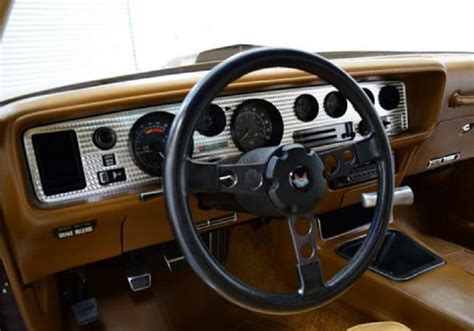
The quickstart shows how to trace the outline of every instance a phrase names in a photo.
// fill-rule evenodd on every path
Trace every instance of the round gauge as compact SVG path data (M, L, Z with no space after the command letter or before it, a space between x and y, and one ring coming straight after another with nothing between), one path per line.
M221 133L225 129L226 123L226 117L224 112L222 108L215 104L211 104L206 110L200 119L197 125L197 131L202 135L210 137L215 136Z
M138 119L134 124L130 132L130 147L135 164L143 171L148 174L155 176L161 176L164 157L167 140L170 128L174 118L174 115L166 112L152 112L154 113L149 113Z
M376 103L375 102L375 99L373 94L370 89L366 88L363 88L364 91L368 97L372 104Z
M319 106L318 102L314 96L308 94L304 94L297 97L294 104L294 110L296 115L300 120L304 122L308 122L313 120L317 117L319 110Z
M256 148L268 146L275 146L280 143L283 135L283 121L281 115L274 105L264 100L258 99L252 99L244 102L238 106L233 116L231 126L231 134L234 142L241 151L246 152Z
M380 89L379 94L378 96L380 105L386 110L392 110L398 107L400 100L400 95L398 90L395 86L387 85Z
M343 94L337 91L336 91L329 93L325 98L324 103L324 107L326 112L329 116L333 118L337 118L342 117L345 113L347 109L347 101Z

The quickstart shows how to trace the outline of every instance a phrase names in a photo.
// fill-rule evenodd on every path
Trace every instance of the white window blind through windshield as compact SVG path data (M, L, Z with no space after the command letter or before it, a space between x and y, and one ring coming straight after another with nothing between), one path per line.
M456 6L446 0L438 6L426 6L425 1L399 0L390 6L390 11L380 0L270 1L240 0L229 5L211 0L190 1L186 0L15 0L0 47L0 100L63 85L157 69L182 62L179 58L195 58L187 56L209 49L238 44L246 44L290 47L315 52L354 51L467 51L474 52L472 11L474 2L470 0L456 0Z
M0 45L0 100L41 89L95 79L114 76L136 71L132 34L127 0L35 0L15 0L6 29Z

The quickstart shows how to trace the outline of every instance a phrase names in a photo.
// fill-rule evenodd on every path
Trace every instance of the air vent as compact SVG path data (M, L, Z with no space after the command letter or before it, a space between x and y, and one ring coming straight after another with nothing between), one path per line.
M355 135L352 124L351 122L337 124L324 126L305 130L302 130L294 132L293 137L295 143L299 143L311 148L319 146L337 143L347 141L354 139Z

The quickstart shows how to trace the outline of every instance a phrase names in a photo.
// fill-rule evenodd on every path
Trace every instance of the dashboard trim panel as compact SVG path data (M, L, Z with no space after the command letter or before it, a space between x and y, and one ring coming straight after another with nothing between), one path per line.
M138 187L150 185L160 186L161 178L148 175L135 165L129 146L129 138L130 130L137 119L150 112L162 111L174 114L180 110L180 103L172 103L134 109L57 123L29 129L24 133L23 140L28 165L35 194L40 202L49 206L87 199L93 201L107 195L115 195ZM231 138L230 126L232 115L239 104L250 99L263 99L273 104L281 113L285 125L281 144L293 143L293 133L300 130L346 122L352 122L356 134L352 142L363 139L362 135L358 133L358 125L360 117L349 102L345 115L335 119L327 115L323 107L325 95L337 90L331 85L314 85L308 86L223 96L216 98L214 102L225 110L226 126L222 133L213 137L207 137L195 131L193 158L201 160L213 160L242 154ZM42 187L37 162L32 143L32 136L36 134L54 132L71 129L76 132L86 180L86 187L81 190L46 196ZM358 83L363 88L368 88L375 96L383 86L392 85L400 91L400 102L397 108L390 111L384 110L376 97L374 106L381 117L388 119L387 134L392 136L408 129L408 117L405 86L401 81L381 80ZM315 97L320 105L319 115L313 121L303 122L295 115L293 107L295 99L302 94L309 94ZM116 131L117 143L111 150L102 151L93 144L92 136L95 130L106 125ZM100 185L97 172L116 169L114 168L125 168L127 181ZM116 165L106 167L102 163L102 155L115 153ZM315 151L336 147L345 143L336 143L315 147Z

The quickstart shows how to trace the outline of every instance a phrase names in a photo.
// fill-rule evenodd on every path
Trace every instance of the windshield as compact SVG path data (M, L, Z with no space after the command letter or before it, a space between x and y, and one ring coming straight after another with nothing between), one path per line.
M358 51L461 51L474 52L471 0L430 2L401 0L389 2L381 1L253 1L220 2L208 0L195 1L119 0L15 0L0 45L0 100L59 86L102 78L153 70L169 66L177 66L194 62L196 54L205 50L236 44L292 47L315 52Z

